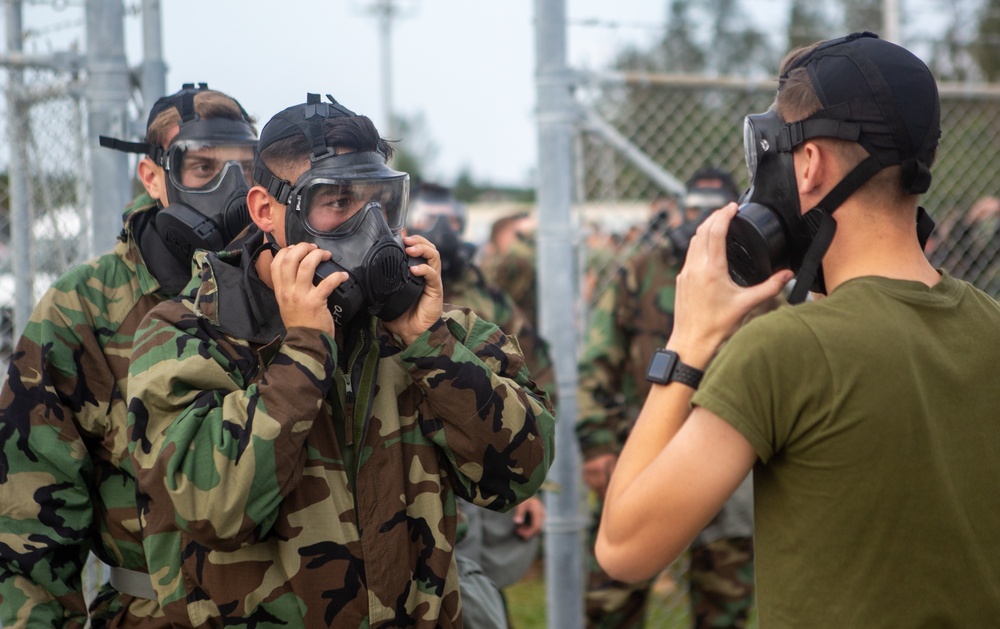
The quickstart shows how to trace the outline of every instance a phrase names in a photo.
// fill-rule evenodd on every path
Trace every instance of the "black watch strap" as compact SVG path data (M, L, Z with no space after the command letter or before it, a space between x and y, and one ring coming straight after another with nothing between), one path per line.
M681 362L676 352L662 348L656 350L651 358L646 375L647 380L660 384L667 384L671 382L678 382L697 389L703 376L704 372Z
M671 376L671 380L687 385L697 390L704 375L703 371L690 366L682 362L678 361Z

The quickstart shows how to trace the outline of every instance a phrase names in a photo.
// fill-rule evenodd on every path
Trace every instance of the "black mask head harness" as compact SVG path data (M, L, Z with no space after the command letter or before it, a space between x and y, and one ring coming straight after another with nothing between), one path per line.
M746 286L760 283L781 269L791 268L797 276L790 303L802 302L808 290L826 293L820 264L836 232L833 212L874 175L888 166L900 165L903 189L911 195L927 192L940 131L940 107L936 83L927 66L908 51L865 31L822 43L787 70L781 81L794 69L805 67L823 108L804 120L786 124L774 110L746 117L744 124L744 150L751 185L740 200L741 206L730 227L726 245L730 274L736 282ZM845 176L814 208L804 214L800 210L792 153L803 142L818 137L836 138L859 143L870 155ZM933 229L933 221L922 207L917 209L916 228L922 247Z

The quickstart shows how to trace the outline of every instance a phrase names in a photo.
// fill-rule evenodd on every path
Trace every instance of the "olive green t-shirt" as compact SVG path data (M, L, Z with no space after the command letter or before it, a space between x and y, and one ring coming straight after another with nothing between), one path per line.
M937 286L866 276L842 284L825 299L776 311L751 321L730 340L712 364L693 401L734 426L752 445L760 458L754 470L757 590L760 627L987 627L1000 621L1000 305L979 291L944 274Z

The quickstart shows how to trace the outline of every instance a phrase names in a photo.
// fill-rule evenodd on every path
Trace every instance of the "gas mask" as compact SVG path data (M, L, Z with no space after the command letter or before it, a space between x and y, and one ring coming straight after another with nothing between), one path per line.
M466 207L452 199L428 200L420 198L410 205L405 226L408 234L422 236L435 245L440 255L442 278L453 280L459 278L468 268L475 253L475 246L464 241L462 237L466 219Z
M161 237L175 256L182 260L189 260L195 249L220 251L250 223L246 200L256 138L240 129L241 122L226 120L206 120L190 123L183 127L166 152L163 160L166 173L166 196L170 203L156 214L156 227Z
M886 167L901 164L904 191L912 195L927 191L931 179L928 165L932 160L938 129L929 130L922 146L914 147L903 123L889 123L875 101L891 101L888 87L867 46L878 37L866 32L823 43L791 69L807 66L814 84L825 79L820 99L833 99L823 109L801 121L786 124L774 109L744 118L744 150L750 185L739 201L740 208L730 225L726 248L730 277L742 286L759 284L781 269L790 269L797 275L789 303L803 302L808 290L825 293L821 262L837 230L833 212L870 178ZM820 137L836 138L858 143L870 153L809 212L801 212L792 151L807 140ZM925 244L935 224L923 208L917 208L916 225L921 247ZM933 93L934 121L938 119L936 87ZM911 65L909 52L904 51L904 62Z
M676 228L669 231L668 237L675 251L681 256L685 256L691 241L697 229L708 217L712 212L722 207L733 200L722 188L700 187L689 189L682 200L681 207L682 223Z
M242 120L224 118L202 119L194 110L194 97L198 92L207 90L207 85L203 83L197 87L187 83L177 94L159 99L150 114L149 124L166 108L176 108L180 116L178 132L166 149L146 143L132 143L101 136L100 142L102 146L133 153L146 153L151 160L164 169L167 205L160 208L155 217L156 230L169 251L183 264L189 263L196 248L214 251L221 250L251 223L246 201L257 138L249 117L242 109Z
M299 177L294 186L275 177L260 159L256 162L255 177L278 201L286 204L286 243L311 242L332 253L332 259L318 265L315 283L335 272L346 271L349 276L331 295L329 303L336 324L347 323L363 310L386 321L397 319L415 304L423 292L424 279L410 273L409 267L426 261L406 255L400 235L404 221L409 182L408 174L389 169L382 155L374 151L325 156Z

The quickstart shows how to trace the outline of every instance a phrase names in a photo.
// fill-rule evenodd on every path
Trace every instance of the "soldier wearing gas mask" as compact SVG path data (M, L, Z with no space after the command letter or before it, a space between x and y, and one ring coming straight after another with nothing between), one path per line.
M244 196L248 186L241 167L251 161L256 135L252 120L236 100L202 86L189 85L156 101L149 114L144 142L116 143L148 154L138 163L138 176L146 190L125 209L122 232L113 250L73 269L58 278L38 303L14 353L0 399L0 518L4 523L4 540L0 549L0 626L71 626L170 627L155 598L136 520L135 484L128 457L126 412L128 359L139 324L155 305L178 294L191 278L190 255L175 257L174 241L220 248L250 221L246 211L229 213L225 221L217 218L230 195L217 195L221 172L235 173ZM104 583L88 609L80 579L91 551L110 566L110 583ZM189 156L199 155L195 165L188 159L170 163L160 158L184 145ZM161 219L178 209L180 203L188 208L166 226Z
M199 94L212 94L205 83L186 84L180 92L155 104L150 113L150 134L157 135L164 122L154 122L162 111L177 111L177 130L164 145L152 142L133 143L103 136L99 139L102 146L145 155L139 163L139 176L143 183L158 200L159 208L140 238L140 244L154 272L171 292L178 292L190 277L190 261L195 249L215 251L222 249L250 224L246 201L257 137L253 122L242 108L237 116L215 116L210 108L202 115L194 105Z
M257 230L231 251L196 254L200 289L153 311L129 366L135 383L130 392L132 458L141 502L144 539L155 573L179 575L153 583L167 616L175 625L245 623L261 618L288 626L382 626L453 627L462 624L459 585L453 549L456 542L456 497L490 509L505 510L537 493L551 462L555 424L547 396L533 384L516 342L468 309L443 305L440 255L423 236L403 236L409 177L385 164L393 151L368 118L311 93L306 101L279 112L262 129L247 206Z
M449 189L436 184L422 183L411 201L406 220L406 234L424 236L437 247L441 260L445 303L471 308L478 316L495 324L507 333L516 337L533 379L539 387L555 400L555 384L547 345L509 295L496 285L487 281L479 267L473 261L477 248L463 239L468 210L466 205L457 201ZM458 505L467 519L467 535L458 543L457 552L475 562L501 591L521 578L537 556L545 515L544 503L534 496L507 513L472 507L465 502ZM470 602L463 589L463 606L468 609Z
M584 460L584 481L598 499L592 518L589 548L592 552L602 508L601 501L612 469L651 386L645 376L648 363L657 348L665 345L673 324L675 279L682 266L696 230L712 212L739 197L731 175L715 167L705 167L695 172L686 182L686 192L680 200L679 221L649 240L653 247L630 257L598 297L589 315L584 350L578 365L579 381L578 393L579 415L577 434ZM747 481L691 544L690 599L694 627L741 626L753 606L752 489ZM587 627L638 627L644 624L651 582L623 583L605 574L591 553L586 598Z
M931 265L922 248L927 234L918 196L929 189L941 128L937 84L931 70L914 53L865 31L791 51L782 62L774 105L765 113L748 116L744 140L751 185L744 199L713 214L696 232L677 286L677 318L669 340L650 365L648 376L655 381L612 478L598 542L600 564L621 579L643 578L672 561L739 483L753 469L758 611L761 627L976 627L993 625L1000 616L1000 542L1000 511L988 497L999 484L1000 390L992 381L1000 359L1000 304L981 291ZM823 290L823 299L781 308L737 327L751 307L777 294L795 276L797 291Z

